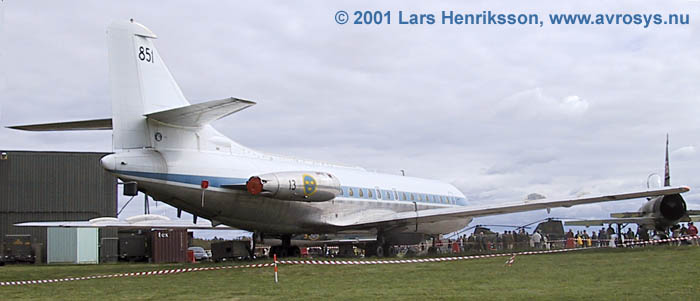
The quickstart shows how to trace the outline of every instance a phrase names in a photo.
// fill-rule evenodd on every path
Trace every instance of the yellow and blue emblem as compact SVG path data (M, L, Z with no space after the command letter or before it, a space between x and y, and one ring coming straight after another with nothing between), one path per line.
M304 190L304 194L308 196L309 196L316 192L316 190L317 184L315 179L311 176L307 174L303 174Z

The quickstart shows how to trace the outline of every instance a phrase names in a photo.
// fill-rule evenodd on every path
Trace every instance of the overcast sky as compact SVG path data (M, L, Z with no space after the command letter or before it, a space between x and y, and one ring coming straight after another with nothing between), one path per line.
M360 166L372 170L438 179L454 184L474 203L521 200L534 191L550 198L644 189L649 173L663 173L665 133L670 133L672 182L698 188L685 195L691 209L700 209L699 147L700 12L698 1L585 1L462 1L448 2L400 1L294 2L263 2L123 1L115 2L6 0L0 4L5 13L0 25L0 126L8 125L110 117L105 27L115 19L134 19L157 33L156 47L188 99L193 103L233 96L256 101L258 105L216 122L215 128L242 144L263 151ZM339 25L333 20L337 10L391 10L395 19L398 12L439 14L441 10L469 13L491 10L495 12L538 13L544 18L549 13L689 13L690 25L644 27L636 25L559 26L435 25L418 26L392 25ZM111 151L111 132L33 133L1 129L0 149L15 150ZM550 217L606 217L610 211L635 211L642 203L642 199L553 210ZM523 224L549 215L542 211L479 219L477 223ZM142 201L124 211L133 215L142 211ZM174 213L159 204L159 212Z

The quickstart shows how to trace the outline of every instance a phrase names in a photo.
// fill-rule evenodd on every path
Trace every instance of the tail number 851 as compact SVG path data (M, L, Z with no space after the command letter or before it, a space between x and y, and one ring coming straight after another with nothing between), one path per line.
M140 46L139 49L138 58L142 61L148 62L150 63L154 63L155 59L155 55L152 49L151 49L147 47Z

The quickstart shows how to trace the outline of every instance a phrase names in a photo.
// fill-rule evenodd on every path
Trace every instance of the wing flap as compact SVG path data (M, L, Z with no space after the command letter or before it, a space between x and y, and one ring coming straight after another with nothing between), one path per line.
M184 127L200 127L214 121L249 107L255 105L255 102L231 97L226 99L210 101L168 110L151 113L145 115L147 118L170 125Z
M107 118L105 119L101 119L77 121L59 122L55 123L35 124L28 125L8 126L8 128L12 129L30 131L63 131L86 130L112 130L112 118Z
M577 205L596 203L600 202L615 201L665 195L677 194L689 191L689 187L682 186L678 187L667 187L659 189L637 192L605 195L571 199L551 200L545 199L534 201L524 201L492 205L476 205L415 211L402 212L376 216L360 217L356 220L346 220L334 224L341 229L367 229L382 226L388 226L417 223L427 223L440 221L448 219L454 219L513 213L518 212L560 207L569 207Z

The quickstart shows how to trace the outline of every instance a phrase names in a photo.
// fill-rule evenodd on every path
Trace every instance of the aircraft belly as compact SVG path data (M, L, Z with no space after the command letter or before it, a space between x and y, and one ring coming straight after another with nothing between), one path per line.
M138 182L139 187L157 200L161 201L203 218L212 219L227 225L244 230L280 233L311 233L315 230L320 230L324 228L318 217L321 215L321 210L309 203L301 202L284 201L268 198L251 196L244 192L215 188L207 189L204 193L204 206L202 206L202 189L194 185L165 183L138 177L123 177L125 181L134 180Z
M387 214L416 210L413 203L391 201L357 200L339 198L324 202L312 202L288 201L251 195L246 192L214 187L204 190L204 206L202 206L202 189L197 185L126 175L118 175L125 181L137 181L140 189L156 199L198 216L240 229L259 232L280 234L323 233L336 233L339 229L335 226L337 222L346 219L353 219L371 212ZM449 233L465 227L471 220L462 218L450 220L409 225L396 231L415 232L429 234Z

